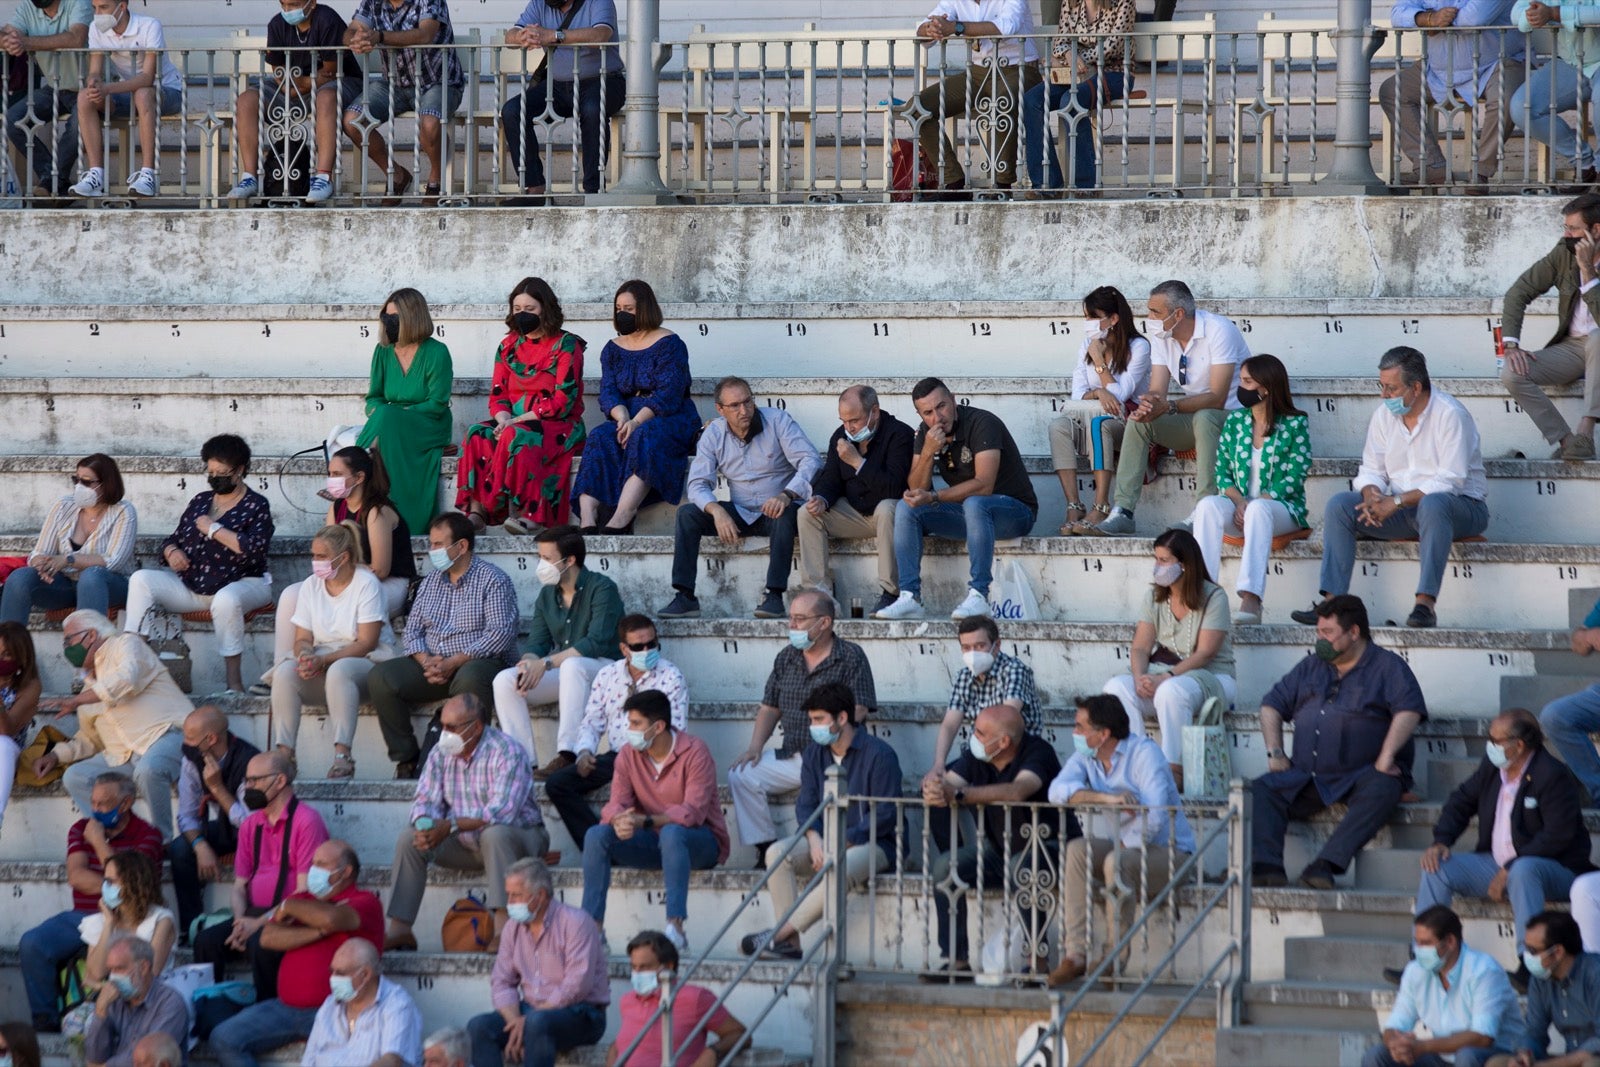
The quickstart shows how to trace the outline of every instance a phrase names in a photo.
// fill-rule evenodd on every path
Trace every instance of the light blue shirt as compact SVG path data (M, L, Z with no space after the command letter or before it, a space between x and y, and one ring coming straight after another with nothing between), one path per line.
M763 503L787 489L803 503L812 496L811 481L822 467L818 451L795 420L783 409L759 408L749 441L742 441L732 433L725 418L714 419L703 431L687 479L687 498L700 510L716 499L714 494L718 474L727 480L730 501L744 522L753 524L760 515Z
M1131 736L1120 741L1113 752L1109 771L1097 758L1074 753L1066 762L1049 788L1050 803L1064 805L1080 790L1109 793L1132 792L1139 803L1152 809L1141 818L1131 813L1124 814L1118 836L1128 847L1167 846L1169 825L1174 823L1175 847L1179 853L1192 854L1196 847L1193 833L1181 809L1182 800L1161 745L1147 737ZM1110 837L1109 830L1102 828L1089 836ZM1096 814L1093 822L1098 823L1110 817ZM1167 809L1176 809L1174 820Z
M1570 3L1551 5L1560 17L1559 25L1544 27L1554 31L1557 58L1575 67L1579 67L1586 76L1592 76L1600 67L1600 34L1590 27L1600 26L1600 3ZM1511 15L1511 22L1525 33L1534 32L1526 14L1529 0L1517 0Z
M62 0L55 16L51 17L29 0L20 0L10 23L28 37L53 36L67 32L74 26L91 26L93 13L91 0ZM81 55L57 52L32 52L33 60L40 70L46 84L57 90L76 90L82 79Z
M391 1052L410 1064L421 1064L423 1057L420 1013L408 992L386 978L380 977L377 999L349 1025L346 1007L330 995L319 1009L301 1061L303 1067L333 1064L370 1064Z
M568 31L589 29L599 26L608 26L612 32L611 42L604 46L576 46L565 44L552 48L549 60L551 80L559 82L574 81L574 63L576 59L577 77L581 79L593 78L601 74L623 73L623 59L619 45L618 17L614 0L586 0L567 27ZM537 26L557 31L568 13L551 6L546 0L531 0L516 22L517 27ZM529 66L537 55L537 51L530 53Z
M1522 33L1510 31L1461 32L1447 30L1425 34L1427 86L1434 101L1443 102L1452 90L1471 104L1485 92L1501 58L1502 38L1506 60L1520 63L1524 54L1524 38ZM1511 22L1512 0L1397 0L1391 10L1391 23L1397 29L1416 29L1416 15L1452 6L1459 7L1452 27L1505 25Z
M1487 1036L1501 1049L1517 1049L1521 1040L1521 1019L1517 997L1504 971L1492 956L1463 945L1459 959L1448 975L1448 991L1439 977L1426 971L1414 960L1405 967L1398 994L1383 1028L1411 1033L1419 1021L1425 1023L1435 1039L1470 1031Z

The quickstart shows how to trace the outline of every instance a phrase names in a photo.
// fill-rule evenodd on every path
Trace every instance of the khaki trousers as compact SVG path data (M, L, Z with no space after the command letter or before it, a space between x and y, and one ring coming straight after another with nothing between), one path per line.
M524 857L542 858L549 846L549 836L543 825L524 827L491 825L478 832L477 849L470 848L462 842L459 834L447 836L432 852L420 852L413 844L411 827L405 827L397 841L394 861L393 884L388 916L407 924L415 923L425 889L427 868L430 862L455 870L485 870L487 881L485 892L487 906L494 910L506 907L505 873L512 864Z
M1600 361L1600 328L1581 338L1567 337L1548 348L1532 351L1533 359L1526 375L1516 374L1508 359L1499 376L1513 399L1526 412L1549 443L1558 444L1572 429L1543 390L1543 386L1566 385L1581 379L1585 380L1583 417L1600 419Z
M1434 101L1426 83L1423 65L1418 62L1406 65L1379 86L1380 105L1395 125L1401 152L1423 171L1426 180L1437 180L1426 176L1427 171L1439 172L1447 167L1435 124ZM1500 130L1509 127L1506 117L1506 103L1523 82L1525 71L1520 61L1495 69L1471 123L1476 126L1476 174L1471 178L1482 181L1494 176L1500 167L1497 152L1501 144Z
M800 558L800 584L802 589L820 589L832 592L834 585L831 574L829 538L852 539L876 538L878 583L885 594L898 595L898 576L894 545L894 520L896 500L890 497L879 503L870 519L861 515L846 499L841 499L820 516L814 516L804 507L799 508L797 517Z
M1090 939L1089 914L1091 882L1104 895L1106 911L1105 946L1108 952L1133 924L1141 907L1165 887L1170 876L1169 852L1166 846L1151 846L1146 850L1124 847L1113 856L1112 841L1079 837L1068 842L1065 850L1064 897L1065 919L1061 953L1089 963L1094 947ZM1125 886L1125 891L1118 893L1105 892L1108 886ZM1171 859L1181 865L1187 858L1187 854L1178 853ZM1147 880L1141 892L1141 868Z
M769 868L781 858L787 859L768 881L773 901L773 916L774 924L790 908L798 894L800 880L810 881L815 872L811 863L809 842L804 834L788 838L769 847L765 858ZM851 889L860 889L871 877L887 868L888 860L881 848L872 844L848 847L845 856L845 874ZM823 916L825 902L819 885L817 891L808 894L788 920L797 932L804 933Z
M916 97L928 116L918 126L918 140L928 160L933 161L934 175L940 186L947 187L967 179L955 147L944 134L944 120L972 113L973 123L989 161L996 186L1009 187L1017 181L1017 151L1022 95L1043 80L1037 63L1022 65L973 65L923 89Z
M1216 457L1221 431L1228 412L1220 409L1205 409L1193 412L1165 414L1151 422L1128 421L1118 460L1114 504L1130 511L1134 510L1142 492L1150 444L1154 442L1175 451L1195 450L1196 454L1196 501L1216 494Z

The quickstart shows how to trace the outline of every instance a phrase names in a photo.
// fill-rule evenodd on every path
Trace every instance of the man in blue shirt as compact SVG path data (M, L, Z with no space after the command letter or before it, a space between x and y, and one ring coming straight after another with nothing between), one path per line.
M1289 821L1306 819L1340 802L1348 811L1313 862L1302 871L1299 884L1313 889L1332 890L1334 876L1347 868L1354 855L1387 823L1409 785L1413 758L1412 733L1428 714L1418 682L1403 658L1373 644L1365 605L1357 596L1344 594L1328 598L1316 607L1317 648L1272 688L1259 710L1270 772L1254 781L1252 884L1259 888L1287 885L1282 849ZM1292 759L1284 750L1283 722L1293 721L1296 729Z
M1101 888L1129 887L1124 894L1107 893L1107 950L1113 948L1134 922L1138 911L1167 884L1173 866L1180 866L1195 850L1195 838L1183 812L1181 796L1161 744L1145 736L1132 736L1128 713L1117 697L1101 694L1078 698L1073 739L1075 751L1050 786L1049 801L1057 805L1144 809L1091 814L1086 835L1067 842L1064 866L1064 899L1066 918L1060 961L1047 980L1051 987L1062 986L1084 975L1093 945L1088 906L1093 881Z
M1541 711L1540 720L1548 741L1578 778L1588 794L1591 805L1600 801L1600 759L1590 735L1600 730L1600 681L1583 690L1551 702ZM1573 630L1570 641L1572 650L1582 657L1600 649L1600 600L1596 601L1581 625Z
M1491 1067L1588 1067L1600 1060L1600 956L1583 951L1583 938L1577 922L1567 913L1547 911L1530 918L1524 937L1523 960L1531 975L1517 1055ZM1564 1055L1550 1057L1548 1033L1552 1025L1561 1034L1565 1047Z
M812 742L803 749L800 793L796 805L797 824L804 827L821 803L827 770L836 764L843 769L846 793L852 798L884 798L887 803L875 804L853 799L846 814L846 843L844 870L852 888L861 888L872 876L891 866L898 852L899 806L894 803L902 794L901 769L893 747L854 722L857 699L848 685L833 681L816 687L805 700ZM775 919L780 919L795 902L798 878L807 880L826 863L823 828L820 822L801 833L770 846L765 857L769 867L779 864L770 881ZM802 956L800 935L821 919L825 905L821 891L810 892L782 925L744 937L741 952L775 958L798 959Z

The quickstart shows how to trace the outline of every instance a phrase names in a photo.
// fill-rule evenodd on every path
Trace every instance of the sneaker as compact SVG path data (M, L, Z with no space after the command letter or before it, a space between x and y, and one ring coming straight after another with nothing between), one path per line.
M271 685L265 682L257 682L248 687L247 691L250 695L260 697L269 697L273 694Z
M312 178L306 199L307 203L322 203L332 198L334 187L330 177L322 174L317 174Z
M903 591L892 603L875 611L872 616L877 619L892 620L918 618L922 616L924 612L923 606L915 594Z
M763 958L797 960L803 956L800 947L792 941L786 942L774 941L775 929L767 929L745 936L740 942L740 952L746 956L759 955Z
M1320 860L1313 862L1304 869L1299 879L1300 885L1315 890L1330 891L1335 888L1334 877L1335 872L1330 865Z
M1303 625L1316 626L1319 617L1315 609L1320 605L1314 604L1310 609L1298 610L1291 613L1291 619L1295 622Z
M769 590L753 612L755 618L762 619L774 619L786 617L786 610L781 593Z
M1560 453L1560 458L1567 461L1578 462L1596 459L1596 451L1593 436L1584 436L1576 434L1571 434L1563 441Z
M1107 518L1093 528L1094 536L1132 536L1136 530L1133 514L1123 508L1115 507Z
M894 593L885 592L881 594L879 599L872 610L871 614L875 616L896 602L898 596Z
M1434 609L1430 606L1421 602L1417 602L1408 616L1405 623L1409 628L1434 628L1437 624L1437 618Z
M951 613L951 618L957 620L975 616L985 616L990 614L990 608L986 596L970 588L965 598Z
M153 168L143 168L130 179L128 187L130 193L140 197L153 197L159 194L159 182L156 172Z
M245 173L241 177L238 183L229 190L226 197L231 200L247 200L252 199L259 195L260 187L257 179L253 174Z
M104 170L95 166L84 172L79 182L69 188L69 192L74 198L96 198L104 196L106 191Z
M699 618L701 613L700 605L697 599L691 594L679 592L670 604L658 611L658 615L663 618Z
M674 923L666 923L664 929L664 933L667 938L677 949L681 958L688 958L688 943L685 935Z
M762 951L771 940L776 929L766 929L745 936L740 941L740 951L745 956L752 956Z

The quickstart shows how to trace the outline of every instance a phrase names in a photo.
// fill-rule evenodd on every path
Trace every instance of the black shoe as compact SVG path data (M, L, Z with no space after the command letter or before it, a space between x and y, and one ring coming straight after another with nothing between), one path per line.
M670 604L658 611L658 615L663 618L699 618L701 613L700 604L694 596L680 591Z
M774 842L769 841L756 844L754 846L756 853L756 858L752 869L759 871L764 871L767 867L765 857L768 850Z
M1314 604L1310 609L1295 611L1291 613L1291 619L1297 623L1310 626L1316 626L1318 619L1316 609L1319 605Z
M1408 616L1405 625L1411 628L1433 628L1437 626L1437 617L1433 608L1425 603L1417 602Z
M945 983L965 983L973 981L967 961L956 961L922 972L918 976L918 980L926 984Z
M1253 888L1261 889L1266 888L1280 888L1287 887L1288 881L1286 873L1282 868L1268 867L1262 867L1254 869L1251 876L1251 884Z
M608 525L601 526L598 531L599 534L617 536L631 536L634 531L634 520L630 520L626 525L620 527Z
M597 535L600 529L599 525L589 525L580 527L580 534L585 537Z
M898 593L891 593L885 592L881 594L877 603L869 614L875 614L880 611L895 603L898 598Z
M532 208L549 206L549 197L542 195L526 195L506 198L501 200L500 206L510 208Z
M1526 995L1531 977L1531 972L1525 964L1520 964L1515 972L1507 971L1508 980L1516 992L1520 995Z
M419 778L417 761L413 760L400 763L396 765L395 780L414 780Z
M1334 878L1335 872L1331 866L1324 861L1318 860L1305 867L1298 881L1300 885L1314 890L1329 891L1335 888Z
M45 1014L34 1014L33 1019L33 1028L38 1033L57 1034L61 1033L61 1021L59 1017Z
M785 618L787 613L783 601L782 593L769 590L766 595L754 611L754 617L760 619L772 619Z
M1385 967L1382 971L1382 977L1388 983L1397 987L1401 984L1402 979L1404 972L1404 968Z

